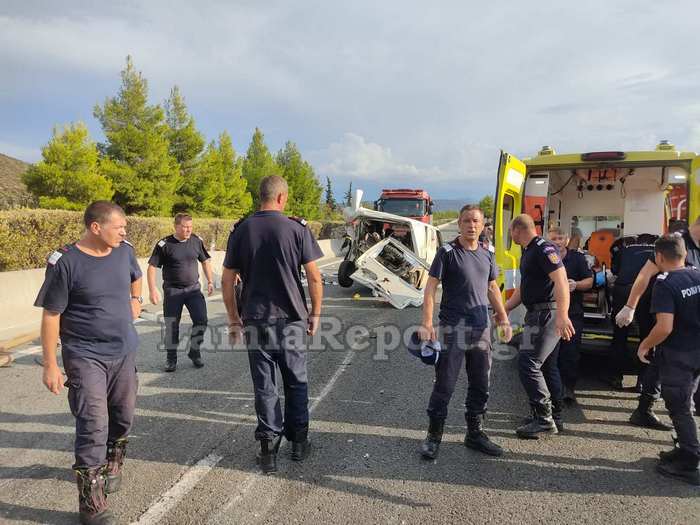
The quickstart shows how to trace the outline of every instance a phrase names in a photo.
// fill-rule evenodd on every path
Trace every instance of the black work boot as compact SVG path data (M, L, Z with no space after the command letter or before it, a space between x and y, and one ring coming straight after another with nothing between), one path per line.
M293 441L292 446L291 459L295 461L303 461L309 454L311 450L311 441L307 438L302 441Z
M668 463L676 461L682 454L679 447L675 446L672 450L668 451L660 451L659 454L660 462L664 463Z
M517 436L522 439L539 439L540 435L558 434L558 429L552 417L551 402L546 402L541 405L534 406L535 413L532 421L521 426L516 429Z
M79 513L80 523L84 525L116 525L117 521L113 514L107 507L106 495L104 490L105 486L105 479L103 473L103 467L89 469L76 469L77 481L79 493Z
M444 427L444 419L439 419L431 418L429 424L427 435L421 446L421 455L427 459L434 459L438 456L439 446L442 439Z
M655 401L650 395L642 394L639 399L638 407L634 410L630 417L629 421L632 425L657 430L666 431L670 431L673 427L664 423L653 413L652 408Z
M188 356L191 360L193 364L196 368L200 368L204 367L204 364L201 357L201 354L198 352L189 351Z
M106 494L116 493L120 490L122 479L122 468L124 460L126 456L126 446L128 441L125 437L117 440L112 444L108 444L107 453L107 465L105 469L106 482L105 489Z
M177 359L167 358L166 363L164 370L166 372L175 372L177 368Z
M260 450L256 457L256 460L264 474L267 474L277 472L277 455L281 443L282 435L274 437L276 438L272 440L267 439L260 441Z
M564 403L562 399L557 400L552 400L552 417L559 433L564 432L563 411L563 407Z
M492 442L483 430L483 415L468 415L467 416L467 433L463 444L467 447L484 453L493 456L502 456L504 452L503 448Z
M662 460L657 465L656 470L663 475L669 477L677 479L688 483L692 485L700 486L700 472L699 468L700 462L700 458L696 455L684 449L677 448L673 460L667 461ZM673 450L669 455L675 452Z

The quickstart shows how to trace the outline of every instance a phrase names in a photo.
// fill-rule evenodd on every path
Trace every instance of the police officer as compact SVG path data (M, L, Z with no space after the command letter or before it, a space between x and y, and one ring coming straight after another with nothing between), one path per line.
M686 252L683 241L678 237L669 235L661 238L655 244L655 264L662 273L658 275L653 289L651 310L656 316L656 323L650 334L639 345L638 358L649 364L649 355L656 347L654 359L660 370L662 395L676 431L678 447L668 452L661 452L657 469L661 474L682 480L695 485L700 485L700 443L698 439L698 430L691 411L693 393L697 391L700 378L700 344L697 339L700 332L700 271L693 267L684 267Z
M163 268L163 290L164 294L163 309L165 324L166 361L165 372L175 372L177 365L177 350L180 338L179 328L183 307L187 308L193 323L190 339L188 356L196 368L204 367L200 349L208 323L206 301L200 289L197 261L200 262L208 283L207 290L209 297L214 293L213 275L210 260L210 256L205 247L202 238L193 234L193 219L189 214L179 213L174 218L174 234L159 240L155 246L148 262L147 277L151 304L158 304L160 299L156 284L156 268Z
M429 421L427 436L421 448L422 456L433 460L437 455L450 400L464 361L468 377L468 390L465 405L465 416L468 430L464 442L465 446L493 456L503 455L503 449L491 441L483 430L483 420L489 395L489 380L491 364L491 342L488 303L492 305L498 325L504 333L503 342L509 341L512 333L496 279L498 273L493 253L480 244L479 237L484 227L484 216L480 207L467 205L460 210L459 221L460 236L439 249L430 269L430 275L424 292L423 317L420 333L422 340L436 340L436 334L433 325L433 311L437 287L442 282L443 290L439 315L442 350L435 369L435 381L427 410Z
M521 303L528 309L524 319L524 329L519 352L519 376L528 396L533 415L531 421L517 428L516 432L519 437L526 439L538 439L540 434L556 434L558 430L552 415L552 399L561 399L561 380L557 371L550 374L550 382L555 392L550 392L544 378L543 369L549 366L557 367L556 361L547 359L556 348L560 339L569 340L574 336L574 328L569 318L569 286L566 273L561 261L558 248L538 235L533 219L529 215L523 214L514 218L510 226L511 239L523 248L520 263L521 285L506 302L506 309L509 313Z
M70 410L76 420L74 469L77 475L80 521L84 524L116 524L116 518L107 507L106 494L119 490L127 437L133 419L137 389L135 357L139 341L132 321L139 316L141 304L141 274L133 248L125 239L126 218L121 207L107 201L96 201L88 206L84 213L85 232L78 242L64 246L50 255L43 284L34 305L43 308L41 331L43 354L43 383L53 394L59 394L64 384L63 375L57 364L56 347L60 335Z
M653 260L648 260L637 274L625 305L620 309L615 318L617 327L625 327L629 325L636 315L640 326L640 332L648 325L647 316L651 295L651 284L655 276L659 274L659 270ZM670 429L670 427L662 423L654 416L650 417L651 407L655 400L659 398L661 389L658 374L658 369L652 359L651 364L643 369L642 385L643 391L640 397L638 408L634 411L630 420L634 424L664 430ZM675 233L682 238L685 244L686 254L685 265L700 268L700 216L698 216L692 225L688 229ZM696 394L695 401L696 414L700 415L700 395ZM642 338L648 334L647 330L642 334ZM658 421L658 426L654 423Z
M257 421L255 436L260 443L259 463L266 474L277 470L277 453L283 434L292 444L292 460L301 461L308 455L310 448L308 433L309 418L305 339L317 331L323 292L320 273L314 261L322 256L321 249L303 220L282 214L288 198L288 185L280 176L267 176L260 183L260 210L237 225L229 236L222 279L222 290L229 321L231 343L237 344L242 338L244 325L250 368L254 386ZM284 416L277 391L276 367L280 370L285 392ZM311 313L308 312L300 272L302 265L305 271L311 300ZM242 313L239 314L234 286L240 274L242 281Z
M563 386L563 401L569 403L576 403L575 388L578 377L578 372L580 357L580 347L584 321L583 292L592 288L593 282L592 273L583 254L577 251L568 249L569 237L561 227L551 227L548 233L549 240L559 249L559 254L566 271L570 296L569 317L574 328L574 336L568 341L562 340L550 359L556 358Z

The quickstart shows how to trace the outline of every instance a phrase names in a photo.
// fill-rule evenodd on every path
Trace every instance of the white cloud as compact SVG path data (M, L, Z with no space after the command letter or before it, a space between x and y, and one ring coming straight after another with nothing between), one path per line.
M330 144L326 150L311 154L322 163L318 168L319 174L323 176L337 177L377 183L388 182L396 183L417 182L425 183L426 180L438 181L445 178L444 172L437 167L420 168L413 164L405 162L395 158L390 148L368 141L363 137L354 133L345 133L340 141Z

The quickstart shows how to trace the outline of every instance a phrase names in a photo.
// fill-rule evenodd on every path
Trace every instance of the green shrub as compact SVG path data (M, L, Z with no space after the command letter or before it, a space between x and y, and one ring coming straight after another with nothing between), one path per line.
M82 222L83 213L74 211L21 208L14 210L0 211L0 271L10 271L44 267L49 254L63 245L74 242L80 238L84 229ZM127 216L127 238L134 246L138 257L148 257L157 241L173 232L173 218L153 217ZM214 244L216 250L224 250L232 225L237 221L221 219L194 217L194 232L204 239L207 250ZM309 221L308 225L316 239L336 223Z

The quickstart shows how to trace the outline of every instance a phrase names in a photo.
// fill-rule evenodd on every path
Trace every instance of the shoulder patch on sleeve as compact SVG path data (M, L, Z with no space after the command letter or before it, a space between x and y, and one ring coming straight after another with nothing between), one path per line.
M657 276L657 280L665 280L668 276L669 275L668 272L663 272L665 273L662 273Z
M453 245L450 243L443 246L445 253L448 253L453 250Z
M288 218L296 222L297 222L303 226L307 226L308 223L304 218L292 216L289 216Z
M196 234L195 233L195 237L199 239L200 241L204 242L204 239L200 236Z
M546 239L541 238L536 242L536 245L540 246L547 241L544 240Z
M557 253L551 252L553 253L548 253L547 256L550 262L555 265L560 263L561 261L559 256Z
M54 251L49 257L47 261L52 266L56 264L57 262L63 255L64 254L59 251Z
M164 239L160 239L162 240L158 241L157 245L160 247L166 246L165 245L166 243Z

